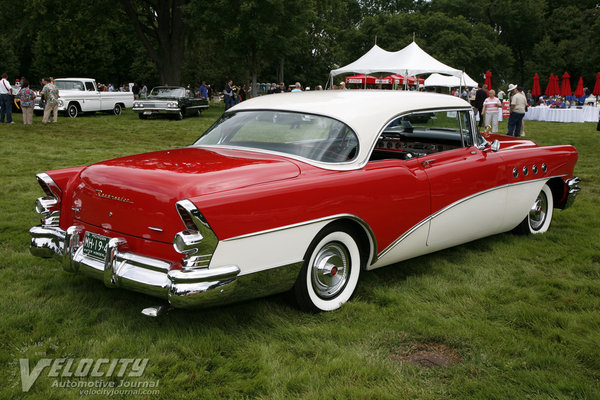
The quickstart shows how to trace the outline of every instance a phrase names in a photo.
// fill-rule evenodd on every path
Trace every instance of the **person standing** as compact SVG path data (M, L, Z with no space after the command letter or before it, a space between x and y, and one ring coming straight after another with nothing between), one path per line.
M207 99L208 99L208 91L205 80L204 82L203 80L202 83L199 88L200 96L201 97Z
M300 83L301 82L296 82L295 85L294 89L292 89L292 93L296 92L300 92L302 91L302 87Z
M226 110L230 108L233 107L234 103L234 93L233 82L234 81L230 80L226 83L224 91L225 109Z
M510 94L510 114L508 122L508 131L507 135L511 136L520 137L521 129L522 125L522 121L525 115L526 110L527 100L524 94L519 91L518 87L514 84L510 84L508 90Z
M505 93L501 88L500 90L497 94L498 99L502 102L504 99Z
M50 114L52 111L53 115L53 123L57 123L58 105L59 91L49 78L43 78L42 82L44 86L41 92L46 104L44 110L42 122L44 124L48 123Z
M489 90L488 95L486 99L483 104L483 108L482 113L484 117L484 122L485 126L491 126L492 130L491 132L495 134L498 133L498 129L499 111L501 109L502 105L499 99L495 95L495 90Z
M483 118L482 114L483 108L483 104L486 99L488 95L488 88L486 84L484 84L483 87L479 88L476 92L475 99L475 108L477 109L477 113L479 117L479 121L478 126L481 127L483 123Z
M146 99L147 97L148 88L147 87L145 83L143 83L142 86L140 93L140 98L142 99Z
M25 78L22 82L22 87L19 93L20 103L22 111L23 119L23 123L26 125L32 125L33 115L33 110L35 102L36 96L35 92L29 88L29 83Z
M6 123L10 124L14 123L12 120L12 87L9 82L7 73L3 73L0 82L0 123L4 123L6 114Z

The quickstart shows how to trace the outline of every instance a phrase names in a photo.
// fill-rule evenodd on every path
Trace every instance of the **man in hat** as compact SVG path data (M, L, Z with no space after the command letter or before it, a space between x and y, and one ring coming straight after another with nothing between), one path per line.
M524 94L518 89L517 85L513 84L509 84L508 91L511 95L510 100L510 114L508 122L508 131L507 135L511 136L520 137L521 128L523 119L525 115L526 110L527 100Z

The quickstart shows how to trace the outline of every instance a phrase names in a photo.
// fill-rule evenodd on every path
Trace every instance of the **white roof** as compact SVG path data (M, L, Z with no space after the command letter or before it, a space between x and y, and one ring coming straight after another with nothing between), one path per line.
M375 90L329 90L327 91L312 91L297 93L291 93L273 94L256 97L238 104L230 109L231 111L254 110L269 110L288 111L327 116L342 121L355 131L359 140L359 153L355 161L347 164L329 164L313 163L324 168L333 169L354 169L366 163L370 150L383 129L393 120L400 115L419 110L448 109L471 109L470 104L458 97L440 94L409 91Z
M430 75L426 80L425 78L424 86L427 87L477 87L478 83L465 73L464 72L461 78L454 76L449 76L435 73Z
M337 75L349 73L360 73L365 74L379 72L397 73L410 76L428 73L441 73L460 77L463 72L438 61L423 50L413 41L411 44L396 52L390 52L382 49L375 45L365 54L354 62L343 67L331 71L330 74L333 77Z

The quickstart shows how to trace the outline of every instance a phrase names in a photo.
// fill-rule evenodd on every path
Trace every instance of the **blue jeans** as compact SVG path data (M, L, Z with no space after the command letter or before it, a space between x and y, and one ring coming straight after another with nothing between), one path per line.
M4 123L5 115L6 115L7 124L12 122L12 99L10 95L6 94L0 94L0 123Z
M522 125L522 121L525 115L526 114L520 113L511 112L509 117L508 124L508 131L507 135L516 137L520 137L520 134Z
M233 96L224 95L225 105L225 110L226 110L234 106L235 104Z

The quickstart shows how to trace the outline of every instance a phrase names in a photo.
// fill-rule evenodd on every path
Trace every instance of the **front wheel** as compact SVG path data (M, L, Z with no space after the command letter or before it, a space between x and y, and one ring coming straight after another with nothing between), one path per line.
M357 286L361 267L361 255L356 239L350 234L333 225L320 232L312 242L306 254L304 263L293 289L293 294L300 308L307 311L329 311L337 309L351 298Z
M519 233L528 234L537 234L544 233L549 230L553 214L553 196L550 188L546 183L543 187L533 204L526 217L516 229Z
M70 118L76 118L78 115L79 110L76 104L69 104L68 108L67 109L67 113Z
M119 104L115 104L114 108L113 109L113 114L119 116L117 115L121 115L122 111L122 106Z

